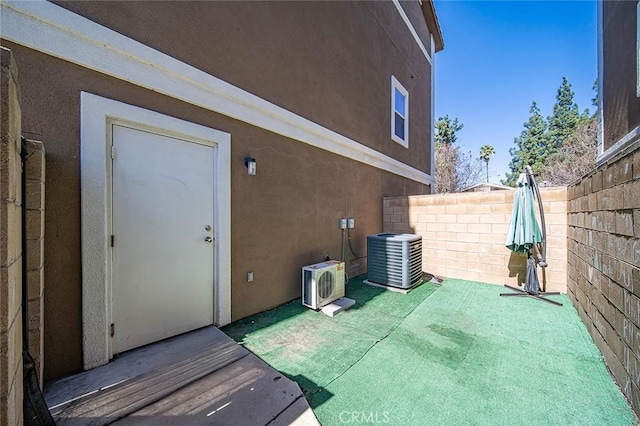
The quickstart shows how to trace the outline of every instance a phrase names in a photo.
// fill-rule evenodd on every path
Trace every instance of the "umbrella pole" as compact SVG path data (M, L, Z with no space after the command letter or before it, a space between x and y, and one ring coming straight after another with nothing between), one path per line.
M541 222L541 253L536 243L534 245L534 249L538 258L538 264L543 268L547 267L546 256L546 225L543 206L539 188L536 181L531 168L529 165L525 166L525 170L528 180L530 186L533 190L538 203L539 210Z
M546 296L551 295L559 295L559 292L541 292L537 290L533 291L529 291L508 285L503 285L516 293L500 293L500 296L519 296L530 297L550 303L558 306L562 306L562 303L551 300L546 298ZM525 281L527 284L531 280L537 280L535 268L531 271L530 270L529 264L526 271L526 276ZM535 261L529 249L527 253L527 259L535 265ZM531 273L535 275L532 276L528 275ZM543 275L544 273L544 267L543 269Z

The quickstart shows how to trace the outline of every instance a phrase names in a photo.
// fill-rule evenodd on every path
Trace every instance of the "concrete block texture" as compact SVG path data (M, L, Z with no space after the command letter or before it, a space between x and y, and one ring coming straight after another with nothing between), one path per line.
M9 50L0 46L0 123L0 425L19 425L22 417L22 351L21 286L22 277L21 203L21 125L20 95L17 80L17 67Z
M44 182L45 172L45 151L43 142L31 140L27 140L26 145L29 155L26 164L26 168L27 178L30 180L39 180ZM44 203L40 206L43 207Z
M0 424L4 425L17 424L17 419L18 415L22 410L22 340L21 311L20 309L6 332L0 334L0 376L2 379L0 382L0 406L2 406L3 413L0 417Z
M14 201L0 200L0 242L0 267L12 264L20 256L21 238L21 215L20 206ZM0 185L4 184L3 180Z
M26 197L27 209L32 210L39 210L44 204L44 184L42 181L29 179L27 181L27 191Z
M578 201L578 183L569 188L569 213L571 217L567 235L569 253L567 274L570 278L570 298L578 311L589 313L581 317L601 352L613 376L636 411L640 408L640 395L638 391L640 381L640 280L640 150L635 150L611 163L602 165L590 175L591 181L590 192L584 194L588 201L586 207Z
M423 246L433 248L423 252L423 269L427 272L446 277L475 280L498 284L521 285L524 281L526 266L526 256L512 255L505 245L506 235L513 208L513 190L415 196L384 199L383 205L401 205L402 200L408 200L406 213L399 211L393 213L406 214L406 219L399 218L392 214L384 217L384 229L406 230L423 236ZM567 263L567 187L540 189L547 226L548 254L550 266L545 272L547 290L566 292ZM396 227L399 222L407 226Z
M19 311L22 297L22 289L21 285L22 277L22 270L21 259L6 267L0 268L0 333L7 330Z

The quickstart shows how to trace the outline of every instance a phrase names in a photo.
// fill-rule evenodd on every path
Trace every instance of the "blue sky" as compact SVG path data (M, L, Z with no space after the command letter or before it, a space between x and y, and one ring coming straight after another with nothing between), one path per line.
M528 120L531 102L535 100L545 117L551 115L555 97L563 76L567 77L575 93L574 99L582 110L588 108L593 112L591 100L594 96L592 86L597 76L597 46L596 1L478 1L434 0L435 7L444 37L445 49L436 55L436 118L447 114L452 118L457 117L464 127L458 134L458 141L462 148L477 157L481 145L490 144L497 150L489 164L491 182L498 183L509 169L509 148L513 147L513 140L523 129L523 123Z

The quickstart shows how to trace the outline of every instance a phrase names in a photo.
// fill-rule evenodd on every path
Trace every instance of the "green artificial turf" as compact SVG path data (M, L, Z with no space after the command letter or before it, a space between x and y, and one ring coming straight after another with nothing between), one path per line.
M303 307L297 301L229 325L224 331L280 371L299 383L322 425L352 423L379 423L400 425L461 424L636 425L636 419L607 370L598 351L566 296L553 296L565 306L559 307L525 297L500 297L503 287L475 282L447 279L440 285L427 282L406 295L368 286L355 279L348 286L346 295L358 301L354 307L331 318Z

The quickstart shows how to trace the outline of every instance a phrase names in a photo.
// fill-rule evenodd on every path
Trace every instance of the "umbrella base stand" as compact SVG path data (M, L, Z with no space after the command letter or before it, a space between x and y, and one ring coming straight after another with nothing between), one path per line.
M506 287L516 292L517 293L500 293L500 296L511 296L530 297L550 303L558 306L562 306L562 303L557 302L546 298L546 296L551 295L559 295L559 292L540 292L537 294L528 292L524 290L514 287L507 285L503 285Z

